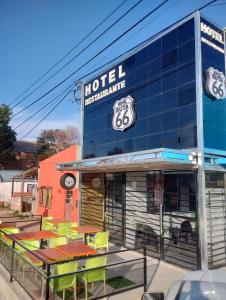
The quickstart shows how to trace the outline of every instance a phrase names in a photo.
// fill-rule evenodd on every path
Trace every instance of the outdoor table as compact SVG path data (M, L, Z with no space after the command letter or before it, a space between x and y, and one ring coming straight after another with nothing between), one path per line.
M76 257L80 257L84 256L93 255L97 253L97 251L86 245L79 243L73 242L75 243L68 243L70 244L56 246L57 250L58 250L64 254L68 256Z
M98 227L90 226L79 226L77 227L72 227L71 229L76 231L80 233L84 233L85 239L85 243L87 243L87 236L90 234L94 234L98 232L102 231L102 229Z
M7 224L1 223L0 225L0 229L7 228L15 228L15 227L11 225L13 224L9 224L5 223Z
M60 237L59 235L51 231L36 231L32 232L22 232L14 234L9 234L9 236L15 239L20 240L41 240L55 238Z
M40 240L40 248L42 248L43 239L44 240L48 240L48 239L60 237L58 234L51 231L37 231L33 232L22 232L14 234L10 234L5 238L9 238L11 237L15 240Z
M41 261L42 263L46 265L47 264L60 261L66 261L72 258L72 257L60 251L56 248L47 248L43 249L35 250L31 252L25 252L24 255L28 257L33 263L37 263ZM33 252L36 256L32 255Z
M97 253L95 249L93 249L86 245L77 243L71 243L69 244L57 246L53 248L47 248L43 249L35 250L31 252L25 252L24 255L28 257L33 263L36 263L41 262L46 265L54 262L65 261L69 260L75 257L80 257L84 256L93 255Z
M69 221L62 219L51 219L53 220L48 220L48 223L52 223L53 225L57 225L61 223L70 223L73 221Z

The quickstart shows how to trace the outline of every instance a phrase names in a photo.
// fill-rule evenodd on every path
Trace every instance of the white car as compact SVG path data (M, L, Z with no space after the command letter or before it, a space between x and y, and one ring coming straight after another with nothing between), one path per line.
M168 292L166 296L164 297L163 293L147 293L143 296L143 300L226 300L226 271L220 270L209 270L207 271L197 271L191 272L186 275L183 280L177 281L173 283Z

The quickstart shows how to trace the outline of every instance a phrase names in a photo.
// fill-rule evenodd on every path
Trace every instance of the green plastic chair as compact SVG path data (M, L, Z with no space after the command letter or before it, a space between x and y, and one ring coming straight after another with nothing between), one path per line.
M56 228L56 233L62 236L67 236L68 232L68 224L64 223L59 223L57 229Z
M78 223L76 222L69 222L68 224L68 228L74 227L78 227Z
M8 234L12 234L19 233L20 231L20 229L18 228L5 228L3 231ZM11 239L9 239L3 235L1 238L2 238L5 243L9 246L12 246L13 242Z
M88 237L88 245L93 248L97 250L97 249L101 249L106 248L108 252L109 246L109 232L107 231L105 232L99 232L93 237Z
M8 234L10 234L19 233L20 231L20 229L18 228L4 228L3 231ZM2 234L1 238L4 242L6 244L10 247L12 247L13 243L13 241ZM7 247L3 244L3 257L5 257L6 253L6 251Z
M59 238L55 238L48 240L48 247L52 248L57 246L67 244L67 238L65 237L57 237Z
M20 240L19 242L25 246L27 248L25 249L19 245L17 244L16 243L16 247L15 247L18 252L22 253L26 251L26 249L31 250L31 251L40 249L40 241L38 240Z
M50 283L50 287L54 293L61 291L63 291L63 300L65 300L65 293L66 289L73 288L74 292L74 299L77 300L76 287L77 278L76 274L72 274L70 275L66 275L64 276L51 279ZM67 274L67 273L76 272L78 267L78 263L77 263L73 261L67 263L59 264L55 265L54 271L54 275Z
M30 260L27 256L24 256L24 253L26 250L27 249L32 251L40 249L40 241L38 240L20 240L20 243L24 245L26 248L26 249L17 244L16 245L15 249L22 255L23 255L26 261L28 261L33 265L37 267L41 267L42 266L42 262L40 261L35 263ZM18 261L22 266L22 279L24 279L25 269L29 268L30 267L22 258L18 257ZM14 268L16 269L16 261L15 259L15 264ZM19 269L19 266L18 267ZM37 272L36 273L37 275Z
M82 269L85 271L81 278L85 285L85 299L87 300L88 298L88 284L92 283L92 287L93 289L93 284L100 281L103 281L104 285L104 296L106 293L106 266L107 258L106 256L102 256L100 257L96 257L88 259L87 260L84 268ZM92 268L97 268L99 269L89 270L87 269L94 269Z
M80 233L74 229L69 229L67 235L68 238L74 240L82 240L83 244L84 242L85 237L84 233Z
M54 218L51 216L47 216L49 217L43 217L42 220L42 230L48 230L53 231L54 227L54 225L50 222L48 222Z

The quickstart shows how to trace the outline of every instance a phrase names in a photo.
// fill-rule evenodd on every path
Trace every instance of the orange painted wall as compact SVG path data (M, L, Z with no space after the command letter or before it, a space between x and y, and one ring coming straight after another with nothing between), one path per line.
M44 186L52 188L52 204L51 208L46 208L40 205L40 201L38 200L37 209L37 214L40 214L44 216L52 216L56 219L64 219L65 215L65 208L66 190L60 186L60 179L63 173L56 170L56 164L64 162L69 162L78 159L79 151L79 146L74 145L44 160L39 163L39 172L38 191L39 195L38 199L39 199L41 194L40 187ZM79 190L76 188L73 189L72 204L72 217L73 221L78 221L78 212ZM72 171L68 171L65 173L71 173L77 177L77 172Z

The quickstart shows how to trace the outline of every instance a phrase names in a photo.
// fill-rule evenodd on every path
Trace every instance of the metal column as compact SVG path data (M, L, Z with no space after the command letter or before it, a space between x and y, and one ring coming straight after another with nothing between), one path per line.
M203 120L203 111L202 72L201 41L200 18L200 14L201 13L197 12L195 18L195 34L196 44L195 48L196 70L196 103L197 125L197 166L198 170L197 183L198 184L197 188L198 196L197 194L198 208L198 226L199 248L200 264L199 268L203 270L208 269L208 252L207 229L207 214L206 210L205 187L205 180L204 157L204 143Z

